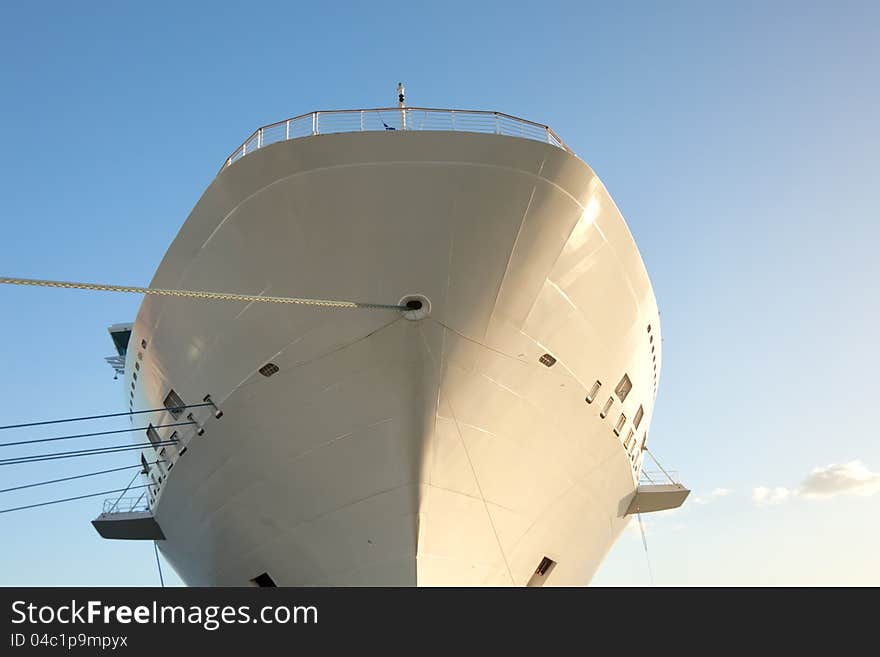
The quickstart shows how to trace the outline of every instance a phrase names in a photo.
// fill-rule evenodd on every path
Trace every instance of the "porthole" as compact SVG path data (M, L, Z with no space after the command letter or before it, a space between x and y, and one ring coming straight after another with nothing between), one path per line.
M140 365L139 362L136 361L135 364L135 369L138 370L140 369Z
M147 345L147 341L144 339L142 339L141 343L141 347L144 349L146 349Z
M588 393L585 398L586 403L592 403L594 400L598 392L601 387L601 383L598 379L593 385Z
M653 344L653 335L651 335L649 339L649 343Z
M609 397L600 413L600 417L604 419L607 415L608 412L611 408L613 404L613 397Z
M131 389L134 390L135 386L135 384L133 380L131 384Z
M135 381L136 381L138 376L137 372L133 372L132 374L134 382Z
M265 377L269 377L275 374L281 370L276 364L270 362L259 368L259 373Z
M552 367L558 360L550 354L546 353L539 357L539 362L547 367Z
M651 331L651 327L650 323L647 327L647 332L650 333Z
M626 422L626 418L625 414L621 413L614 428L614 433L619 436Z

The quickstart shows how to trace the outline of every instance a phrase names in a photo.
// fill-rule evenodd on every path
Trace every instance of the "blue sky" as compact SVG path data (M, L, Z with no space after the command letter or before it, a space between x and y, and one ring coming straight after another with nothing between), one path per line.
M257 126L315 109L391 105L397 80L406 81L410 105L494 109L549 124L602 178L630 225L654 283L663 321L664 365L651 437L652 450L668 468L677 469L694 494L682 511L644 516L656 584L880 584L880 529L875 519L880 493L880 449L874 419L878 393L878 257L880 9L876 3L520 3L507 1L433 4L311 3L4 3L0 8L0 71L2 142L0 275L146 284L184 219L227 155ZM124 393L102 358L113 352L106 326L135 317L138 297L0 288L0 424L123 409ZM0 584L142 584L157 582L151 545L99 540L88 522L101 508L99 499L0 516ZM593 581L604 586L650 583L640 537L636 529L623 535ZM0 487L132 463L125 455L0 468ZM130 475L120 474L0 496L0 508L124 486ZM53 432L0 432L3 441L51 436Z

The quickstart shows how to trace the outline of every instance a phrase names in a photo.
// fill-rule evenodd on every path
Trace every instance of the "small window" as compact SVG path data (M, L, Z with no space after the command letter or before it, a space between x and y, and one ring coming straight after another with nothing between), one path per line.
M549 353L545 353L539 358L539 362L547 367L552 367L558 360Z
M177 431L174 431L168 438L167 440L172 442L176 445L179 441L178 435Z
M149 467L148 463L142 452L140 458L142 467L141 474L146 475L149 473Z
M619 398L621 402L624 402L632 388L632 383L627 374L624 374L618 385L615 389L615 392Z
M136 381L138 377L138 373L136 371L132 373L133 377L133 380Z
M186 405L178 394L171 388L163 403L164 406L175 419L178 419L184 412Z
M141 347L145 349L147 346L147 341L144 339L142 339L141 343Z
M151 423L146 430L146 434L149 440L158 452L157 444L161 442L161 440L156 430Z
M636 413L633 419L633 426L637 431L642 420L644 412L643 411L643 407L640 405L636 412Z
M628 433L626 440L624 442L624 446L627 451L630 449L634 435L634 430L631 428Z
M140 365L139 362L136 361L135 364L135 369L138 370L140 369Z
M548 557L544 556L542 559L531 578L526 585L528 587L538 587L543 586L556 564L556 562Z
M611 408L613 404L613 397L609 397L600 413L600 417L604 419L607 415L608 412Z
M594 400L598 392L601 387L601 383L598 379L593 385L587 395L585 399L586 403L592 403Z
M626 422L626 418L625 414L621 413L614 428L614 433L619 436Z
M279 367L275 364L270 362L261 367L258 371L262 375L266 377L270 377L278 372L279 372Z
M278 587L274 581L269 574L264 572L251 580L252 585L258 587Z

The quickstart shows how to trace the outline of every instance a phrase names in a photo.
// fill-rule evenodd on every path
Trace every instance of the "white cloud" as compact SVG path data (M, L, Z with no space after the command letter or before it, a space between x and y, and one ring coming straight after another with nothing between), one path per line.
M698 496L693 499L693 503L701 505L707 504L721 497L727 496L733 492L731 489L723 488L715 488L709 493L702 496Z
M755 503L759 505L770 505L782 503L790 498L793 492L788 489L783 487L770 488L761 486L753 489L752 494L752 498Z
M869 496L880 492L880 473L872 472L857 459L843 464L831 464L827 466L816 468L806 477L798 488L790 489L782 487L770 488L761 486L753 489L752 500L759 505L777 504L796 497L808 499L827 498L843 495L852 495Z
M816 468L806 477L802 484L799 492L806 498L825 498L843 494L849 494L867 496L880 492L880 473L871 472L858 460L839 465L831 464L823 468Z

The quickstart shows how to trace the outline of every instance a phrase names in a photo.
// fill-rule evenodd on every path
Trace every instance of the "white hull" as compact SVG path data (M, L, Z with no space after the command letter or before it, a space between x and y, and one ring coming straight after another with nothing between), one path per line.
M265 572L279 585L526 585L545 556L557 563L545 578L548 585L585 585L629 519L624 515L636 489L642 442L651 420L660 358L660 330L653 290L631 234L602 184L583 162L560 148L523 139L493 135L402 131L322 135L269 145L224 169L197 204L157 270L152 287L356 300L394 304L409 293L430 298L430 317L412 322L394 310L348 310L146 297L134 327L125 370L135 409L160 407L172 387L190 405L210 394L225 413L219 421L205 408L193 412L207 432L178 431L185 454L167 454L174 466L154 492L153 511L166 537L158 547L189 584L241 586ZM633 384L623 404L613 391L625 373ZM623 447L640 405L644 416L628 447ZM271 361L280 371L267 379L257 370ZM592 404L584 400L597 379L602 385ZM551 368L538 361L546 352L558 360ZM149 418L153 425L172 421L166 413ZM604 419L599 414L609 397L614 403ZM626 416L619 436L613 431L622 412ZM131 379L140 352L139 378Z

